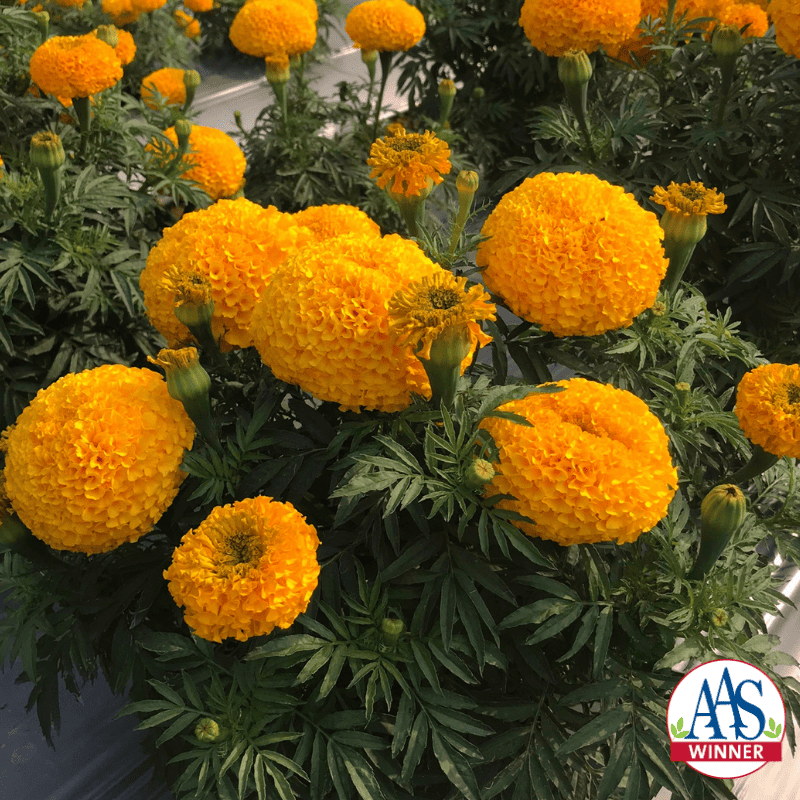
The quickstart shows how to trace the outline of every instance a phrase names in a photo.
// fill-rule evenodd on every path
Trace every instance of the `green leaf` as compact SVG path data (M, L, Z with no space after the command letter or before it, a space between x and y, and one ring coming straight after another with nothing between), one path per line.
M602 609L596 629L594 646L593 663L593 676L596 678L600 677L605 666L609 646L613 627L613 609L609 606Z
M480 800L480 791L476 780L468 761L457 751L449 746L437 732L435 728L431 731L434 754L443 771L452 784L469 800Z
M335 686L344 665L348 648L348 645L341 645L336 648L330 661L330 665L325 677L320 686L319 691L320 698L326 697L332 690Z
M244 660L247 661L270 657L294 655L299 652L313 651L330 645L326 640L302 634L300 635L290 635L281 637L255 648L244 656Z
M579 603L575 603L572 607L560 614L544 623L530 636L525 641L526 646L536 644L560 633L576 620L581 614L583 610L583 605Z
M670 669L681 662L690 661L701 656L704 651L703 647L697 642L693 640L687 640L677 645L660 659L653 667L654 670L665 669Z
M631 715L629 711L621 708L614 708L596 717L572 735L556 749L555 753L557 757L566 755L582 748L608 739L630 721Z
M428 736L428 725L426 712L421 711L417 716L411 730L408 742L408 746L404 759L400 779L403 784L408 784L413 776L416 769L424 753L427 744Z
M366 760L358 753L348 748L341 748L343 762L352 782L360 796L365 800L382 800L384 796L371 768Z
M597 795L596 800L607 800L619 785L630 762L633 746L633 740L634 732L633 728L628 728L618 740L610 756L597 789Z
M441 689L435 667L431 658L426 648L417 640L411 639L411 648L417 663L426 679L437 692L441 693Z
M557 659L557 662L562 662L567 660L573 656L586 644L594 630L599 616L599 612L596 606L592 606L584 616L583 620L579 629L572 647L562 656Z
M549 617L562 612L572 606L572 601L555 598L545 598L515 610L499 623L498 629L502 630L521 625L529 625L540 624Z
M156 747L159 747L169 740L173 738L179 733L184 730L200 717L200 712L187 712L181 716L165 731L160 735L156 741Z

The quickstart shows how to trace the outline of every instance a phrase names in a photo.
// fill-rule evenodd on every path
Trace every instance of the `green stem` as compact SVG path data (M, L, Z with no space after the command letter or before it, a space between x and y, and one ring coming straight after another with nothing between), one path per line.
M60 167L53 169L39 169L39 173L45 190L45 219L50 219L59 201L61 188L61 175L62 169Z
M674 39L674 29L673 25L674 21L675 11L677 4L677 0L668 0L667 11L665 19L665 29L671 41Z
M454 221L449 244L448 255L450 262L454 257L458 242L468 219L471 206L471 198L470 203L465 205L460 204L459 209Z
M270 82L281 110L282 123L285 131L288 125L288 111L287 100L286 83L280 81Z
M73 105L78 119L81 136L80 152L84 155L91 124L91 109L89 97L73 97Z
M453 408L459 374L458 367L449 370L437 369L428 360L419 359L427 374L432 389L431 403L434 408L439 408L442 402L448 410Z
M735 70L735 66L736 56L728 58L722 59L720 64L721 74L720 103L716 119L716 123L719 127L723 122L725 109L729 98Z
M668 268L664 279L661 288L664 293L673 296L679 285L679 284L694 251L696 245L675 244L665 240L664 246L665 255L669 262Z
M583 84L579 86L569 85L565 85L565 95L569 106L578 121L581 132L583 136L587 151L593 160L597 160L597 156L592 142L590 130L587 119L587 102L588 84Z
M752 454L750 460L743 467L728 478L726 482L740 485L756 477L776 464L780 457L764 451L759 445L754 444Z
M231 374L230 368L221 350L217 341L213 335L209 324L188 325L187 326L198 342L204 352L208 354L217 368L227 375Z
M390 51L381 51L379 55L382 71L378 97L376 105L374 121L372 131L372 136L373 142L377 137L381 111L385 89L394 53Z

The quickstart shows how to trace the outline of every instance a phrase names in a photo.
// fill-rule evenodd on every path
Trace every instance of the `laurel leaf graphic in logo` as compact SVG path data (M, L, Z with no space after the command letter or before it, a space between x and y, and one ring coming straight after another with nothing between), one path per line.
M777 727L774 719L770 717L769 722L770 731L764 731L764 735L768 737L773 739L777 738L781 735L782 729L782 725L778 723Z
M677 727L674 723L670 725L672 733L675 738L683 738L687 736L689 732L688 730L682 730L683 726L683 716L677 720Z

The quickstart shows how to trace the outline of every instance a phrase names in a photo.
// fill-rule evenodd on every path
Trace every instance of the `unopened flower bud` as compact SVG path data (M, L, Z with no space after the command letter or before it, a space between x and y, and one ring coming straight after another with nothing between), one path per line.
M183 106L184 113L189 109L194 99L197 88L200 86L201 78L199 74L196 70L184 70L183 79L186 95L186 99Z
M118 29L113 25L101 25L95 30L96 36L99 40L104 42L113 48L117 47L119 42Z
M477 99L481 99L485 97L485 89L477 85L473 90L473 97Z
M385 645L392 646L396 644L405 628L403 621L398 619L383 618L381 622L381 639Z
M39 172L45 191L45 217L50 218L59 200L61 185L61 168L65 162L66 156L60 137L52 132L47 131L34 134L31 141L30 155L32 164Z
M592 76L593 72L591 63L586 52L582 50L569 50L558 59L558 76L562 83L567 87L575 86L580 87L588 83Z
M175 122L174 128L178 142L178 147L181 153L186 153L189 149L189 142L191 133L192 125L190 121L186 119L180 119Z
M723 59L735 58L740 53L743 48L744 44L743 38L738 27L734 25L728 25L722 24L717 27L713 34L711 46L714 53L718 58Z
M440 113L439 124L444 127L448 124L456 93L456 88L454 82L449 79L445 79L440 82L438 91L440 103Z
M48 12L44 11L35 11L33 14L43 41L47 39L49 34L49 28L50 16Z
M199 721L194 730L195 737L202 742L215 742L224 740L226 736L224 729L219 726L217 722L209 718L204 718Z
M691 385L685 382L680 382L675 385L675 392L682 406L685 406L691 395Z
M456 181L456 187L459 193L474 195L479 186L479 176L476 171L463 170L459 172Z
M461 170L458 175L456 181L456 187L458 192L459 208L454 221L450 240L448 253L451 259L453 258L462 232L468 219L479 183L479 175L473 171Z
M694 566L688 577L695 580L704 577L719 557L735 532L740 527L746 512L746 499L738 486L731 484L724 484L716 487L707 494L701 505L701 536L700 549Z
M290 80L290 61L288 57L284 55L279 57L265 59L265 72L267 79L271 85L280 84L284 84Z
M659 317L664 316L667 310L666 302L661 301L656 301L653 305L650 310L653 316Z
M711 616L712 623L717 627L724 626L729 621L729 616L725 609L721 608L716 608L713 612Z
M470 489L478 489L493 479L496 473L492 464L488 461L484 459L475 459L466 471L463 482L464 486Z

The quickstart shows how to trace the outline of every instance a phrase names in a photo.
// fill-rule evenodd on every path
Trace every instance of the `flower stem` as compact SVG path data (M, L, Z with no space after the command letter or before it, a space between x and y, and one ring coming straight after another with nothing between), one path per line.
M662 291L671 296L675 293L693 253L696 245L688 245L683 243L671 242L668 239L664 244L665 255L669 262L669 265L661 287Z
M380 86L376 105L374 121L372 131L372 139L376 140L378 131L381 111L385 89L394 53L390 51L381 51L379 55L382 70Z
M724 114L729 97L734 75L736 58L735 57L722 59L720 65L721 73L720 102L716 119L716 125L721 126L724 119Z
M742 484L756 477L776 464L780 457L764 451L759 445L754 444L752 454L750 460L742 468L726 479L727 483L736 484Z
M565 95L569 106L578 121L579 127L583 136L587 152L591 156L592 160L597 160L597 156L592 142L590 130L587 119L587 102L588 84L584 84L580 86L573 86L565 85Z
M80 151L82 155L85 153L91 122L91 115L90 97L73 97L73 105L78 119L81 136Z

